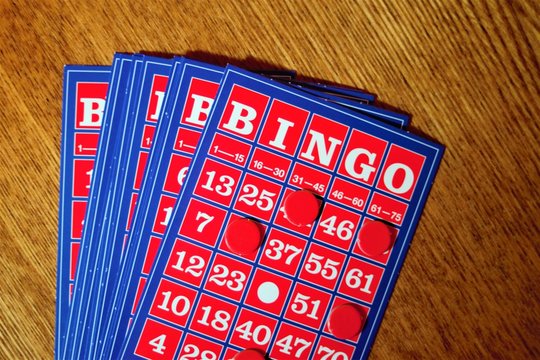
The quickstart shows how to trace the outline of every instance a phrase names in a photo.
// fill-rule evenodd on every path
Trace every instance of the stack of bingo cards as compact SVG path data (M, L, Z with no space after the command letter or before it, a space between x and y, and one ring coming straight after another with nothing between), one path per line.
M410 116L378 108L373 95L351 88L300 81L292 71L247 71L230 65L224 68L180 57L164 59L140 54L116 54L111 66L65 66L64 77L55 359L193 359L214 360L301 359L346 360L367 358L441 160L444 147L406 131Z

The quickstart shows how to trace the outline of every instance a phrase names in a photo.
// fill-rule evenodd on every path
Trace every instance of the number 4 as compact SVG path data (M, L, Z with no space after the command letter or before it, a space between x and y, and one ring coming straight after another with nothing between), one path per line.
M166 336L167 335L163 334L149 341L149 344L154 348L151 350L159 354L163 355L166 348L164 345L164 343L166 339Z

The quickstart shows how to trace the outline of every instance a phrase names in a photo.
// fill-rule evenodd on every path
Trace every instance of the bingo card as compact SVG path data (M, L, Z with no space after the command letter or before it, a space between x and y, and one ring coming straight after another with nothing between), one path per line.
M122 358L146 359L229 359L243 349L259 350L273 359L363 359L367 356L421 213L443 152L442 146L254 74L228 66L208 121L169 224L128 338L122 351Z
M138 297L142 292L155 255L166 227L183 180L187 172L190 159L195 150L200 133L205 123L221 78L222 69L187 59L181 59L175 63L172 75L172 84L168 91L164 117L160 122L156 142L157 146L153 148L149 174L144 179L145 191L151 193L150 198L146 197L137 206L145 210L140 212L135 226L136 230L129 240L127 260L124 264L126 270L118 287L114 306L112 310L114 314L109 320L108 340L113 343L110 347L106 344L101 354L116 355L122 339L118 334L124 334L129 320L128 314L135 312ZM390 118L390 123L403 126L405 122L398 118ZM348 100L349 104L359 106L356 102ZM147 216L147 214L157 214L154 218ZM319 96L329 97L328 93ZM181 119L177 123L174 119ZM359 109L365 111L365 107Z
M119 142L118 134L122 127L121 120L126 108L126 93L133 78L133 56L125 54L116 54L113 61L110 84L107 95L98 143L98 150L91 178L90 190L79 254L78 264L76 271L72 302L69 318L66 329L64 347L60 356L68 359L73 358L72 354L77 354L84 350L86 335L90 333L85 330L90 319L90 315L94 310L91 299L94 281L99 275L101 269L97 268L99 260L97 256L102 244L97 240L100 234L110 198L111 184L111 169L115 161Z
M90 358L96 358L94 353L105 331L105 319L108 319L111 311L111 298L116 288L118 272L121 264L123 248L129 232L134 208L139 194L149 152L153 139L154 132L161 109L172 61L143 55L140 68L141 74L137 83L133 84L131 107L126 115L126 132L118 159L116 187L111 207L111 216L106 230L99 241L104 243L102 252L98 255L102 262L102 270L99 290L103 291L94 304L96 309L91 327L92 335L89 346L85 353Z
M166 229L190 162L214 99L223 73L223 69L210 65L186 59L179 59L174 62L169 85L164 103L164 110L159 120L155 142L151 151L140 200L136 207L136 217L128 239L128 245L121 275L114 299L113 315L109 321L106 340L110 342L105 344L102 354L117 356L125 336L130 319L136 308L136 301L144 286L156 253Z
M68 319L72 290L74 283L78 255L90 185L98 143L99 131L101 126L106 96L110 78L110 67L100 66L90 66L66 65L64 71L61 158L59 208L59 229L58 242L56 304L55 357L63 346L63 336Z

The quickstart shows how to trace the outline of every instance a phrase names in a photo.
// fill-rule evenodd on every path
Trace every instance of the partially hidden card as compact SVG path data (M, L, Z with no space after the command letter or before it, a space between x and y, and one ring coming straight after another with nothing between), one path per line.
M230 66L226 70L209 118L171 216L121 357L133 359L229 359L244 349L258 349L273 359L363 359L367 357L416 227L443 153L442 146L281 84Z
M104 349L103 356L117 358L132 315L135 311L137 299L142 292L156 253L171 217L175 203L188 169L189 164L197 146L199 138L214 100L223 73L223 69L210 65L186 59L179 59L174 63L163 111L159 121L154 143L152 147L139 202L136 207L133 228L129 235L127 251L114 301L114 312L109 324L106 338L108 343Z
M325 93L331 95L349 99L355 101L361 102L366 104L370 104L374 102L376 98L376 96L367 92L349 87L326 84L316 82L304 81L294 79L289 82L295 85L305 88L317 91L321 93Z
M127 104L125 100L130 98L125 95L133 78L133 56L124 54L116 54L113 61L110 85L108 91L99 137L98 148L90 186L90 192L86 212L73 293L73 298L66 330L64 348L60 358L66 359L79 358L78 354L85 353L85 343L89 337L88 325L91 320L91 314L94 310L92 299L94 292L95 279L99 278L100 271L98 255L102 244L98 241L111 199L111 170L115 165L119 148L119 143L122 139L118 138Z
M141 60L141 74L139 78L138 85L131 94L133 99L127 122L125 142L118 157L119 166L116 184L117 191L111 206L111 215L107 230L103 235L101 241L105 242L104 252L99 256L103 261L103 268L101 281L102 291L101 301L94 315L92 336L88 350L86 354L89 358L97 358L103 349L104 343L103 339L113 311L112 298L118 286L119 271L121 267L123 252L130 230L133 214L139 197L149 152L152 144L157 123L162 107L172 61L153 57L145 56Z
M409 126L411 119L409 115L388 110L360 101L354 100L348 97L346 98L325 91L315 90L309 87L301 86L296 83L296 86L304 91L333 103L338 104L365 115L398 127L405 129Z
M75 279L76 268L90 186L90 181L93 171L104 107L111 74L110 67L102 66L90 66L68 65L64 67L63 104L60 179L57 272L55 358L58 358L64 342L63 338L68 320L72 289Z

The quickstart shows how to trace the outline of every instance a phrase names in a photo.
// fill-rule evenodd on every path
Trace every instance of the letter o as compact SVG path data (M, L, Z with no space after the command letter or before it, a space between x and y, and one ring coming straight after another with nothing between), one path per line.
M408 192L412 188L414 181L414 174L411 168L401 163L394 163L387 168L384 174L383 179L385 186L392 192L398 194L402 194ZM393 182L396 172L400 169L404 171L405 175L402 184L398 187L394 187Z

